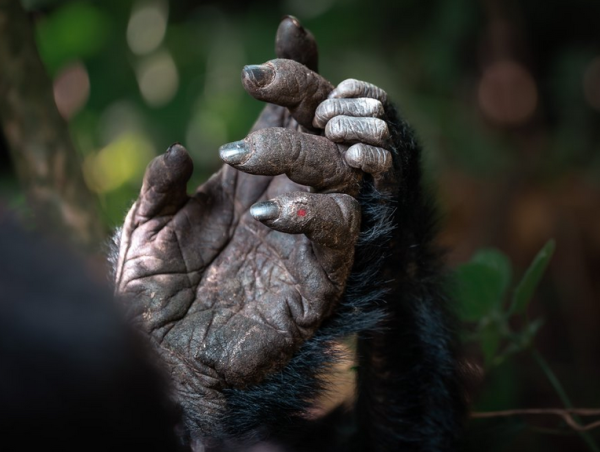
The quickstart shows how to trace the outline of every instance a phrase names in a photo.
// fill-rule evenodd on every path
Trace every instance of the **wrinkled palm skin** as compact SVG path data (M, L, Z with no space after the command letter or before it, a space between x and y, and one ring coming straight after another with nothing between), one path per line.
M190 197L186 193L186 184L192 172L192 162L182 146L175 145L149 165L140 195L128 214L122 229L116 275L116 291L126 302L131 316L151 337L171 372L177 397L188 417L194 418L201 431L210 432L212 422L224 408L221 390L228 387L242 388L255 383L285 365L298 347L309 338L334 307L341 296L353 262L354 242L358 234L359 210L341 213L351 225L339 246L316 246L305 234L289 234L273 230L249 215L251 205L291 192L308 192L308 187L293 182L284 175L278 176L249 175L225 165ZM284 127L299 131L298 124L283 107L268 104L253 130L269 127ZM285 30L279 30L278 51L285 54ZM324 90L317 102L328 93Z
M209 450L246 450L247 444L265 438L295 450L362 451L414 450L419 451L456 451L466 411L445 284L441 252L435 247L437 209L421 183L421 150L410 127L398 115L381 88L349 78L335 87L316 72L317 52L314 39L294 18L283 19L275 42L278 59L242 70L242 82L249 95L268 103L247 138L221 147L220 156L227 164L190 197L185 190L193 168L185 148L175 145L148 165L140 195L127 216L119 237L115 276L116 290L133 318L150 337L172 378L174 397L181 406L191 442ZM307 410L326 384L322 376L336 359L332 346L343 337L357 334L357 395L349 414L338 410L325 420L307 421Z
M207 388L218 390L226 386L242 387L259 381L265 374L276 370L285 364L299 344L310 336L340 297L352 262L353 247L346 248L346 265L333 269L323 268L305 235L291 235L275 231L254 220L247 211L253 203L288 192L303 189L284 177L247 176L230 167L224 167L197 191L195 196L176 203L166 202L159 212L146 208L146 199L165 196L155 190L144 192L127 217L122 234L122 255L117 288L120 294L132 296L131 312L159 344L164 359L191 372L191 379L203 382L200 387L189 387L191 395ZM186 377L174 375L175 381L188 382ZM188 158L183 154L170 157L174 160Z

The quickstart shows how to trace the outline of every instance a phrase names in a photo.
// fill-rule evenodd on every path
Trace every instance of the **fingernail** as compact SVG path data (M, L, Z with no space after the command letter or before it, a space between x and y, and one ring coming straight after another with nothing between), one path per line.
M179 142L175 142L167 149L166 154L166 158L169 159L174 159L178 157L182 154L186 153L185 149Z
M250 80L254 84L259 87L263 87L269 84L273 80L275 73L274 69L270 65L265 64L261 65L248 65L244 67L243 71L244 77Z
M304 31L304 27L302 26L300 22L295 16L291 15L285 15L284 17L283 15L282 21L284 21L288 20L295 26L301 30Z
M263 201L265 202L260 202L253 205L250 210L250 214L256 219L260 221L276 219L279 215L279 209L276 203L272 201Z
M244 140L236 141L237 142L228 143L220 147L219 151L220 157L224 162L232 165L236 165L244 162L250 154L250 152Z

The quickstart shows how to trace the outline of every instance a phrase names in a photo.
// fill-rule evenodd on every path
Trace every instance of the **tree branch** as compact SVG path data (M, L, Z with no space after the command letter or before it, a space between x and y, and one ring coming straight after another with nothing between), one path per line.
M505 417L531 415L553 415L561 417L572 429L579 432L588 431L600 427L600 420L585 425L581 425L573 419L572 415L585 416L600 416L600 409L579 409L575 408L569 409L553 409L520 409L489 412L475 412L471 414L471 418L484 418Z
M17 175L25 192L36 219L36 226L46 229L90 250L94 248L103 238L103 232L96 205L97 201L84 183L78 155L71 141L67 125L59 113L54 102L52 85L37 51L32 24L18 0L0 0L0 121L6 138Z

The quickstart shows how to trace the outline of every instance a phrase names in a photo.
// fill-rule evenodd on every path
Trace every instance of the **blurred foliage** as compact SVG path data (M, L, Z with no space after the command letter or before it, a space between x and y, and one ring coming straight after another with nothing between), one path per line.
M587 405L600 404L597 383L581 384L587 371L599 374L597 300L600 289L594 276L600 268L600 215L596 215L600 185L600 37L597 24L600 2L593 0L487 0L481 3L470 0L387 0L368 5L360 0L201 1L189 0L22 0L36 22L38 45L50 76L59 82L70 68L84 66L90 89L68 117L73 139L81 155L87 183L100 196L104 220L110 228L121 223L125 212L139 190L145 164L177 140L186 146L195 162L195 172L188 188L192 191L220 166L217 149L224 143L244 138L263 105L244 93L239 78L241 67L274 58L274 35L282 14L295 14L316 37L320 45L321 73L335 84L349 77L367 80L385 88L414 127L424 145L427 176L441 183L444 207L450 211L447 229L459 263L482 245L492 243L502 249L482 249L456 270L459 313L468 326L464 339L485 374L485 382L474 391L478 410L494 410L554 403L556 388L527 353L534 339L553 352L553 365L575 399ZM539 435L520 435L527 427L520 419L480 420L469 437L473 450L530 450L577 449L581 443ZM0 194L23 211L24 198L6 172L0 152ZM543 242L554 235L559 245L552 275L541 284L535 296L544 303L530 304L554 249L553 241L545 245L526 272L522 268ZM534 101L520 121L506 115L524 98L523 91ZM492 104L484 102L491 86ZM493 97L498 91L507 95L505 100ZM530 321L525 313L536 313ZM508 61L512 66L495 64Z
M296 14L316 36L320 44L322 73L335 83L350 77L368 80L386 88L414 124L428 149L427 165L434 170L455 166L480 177L510 171L521 160L505 130L490 124L478 113L473 90L480 73L482 58L477 58L489 13L483 5L467 0L447 2L441 0L386 2L367 8L359 0L218 2L150 0L107 0L101 1L23 0L25 6L36 13L39 49L51 75L55 76L75 62L83 62L89 76L91 89L86 105L70 119L75 143L84 156L96 153L124 134L148 137L154 155L164 151L174 141L182 142L191 152L197 168L190 189L204 180L218 167L217 147L244 136L262 106L244 93L238 78L241 66L273 59L274 33L281 15ZM597 114L589 110L580 93L580 75L595 53L593 45L569 52L570 39L565 39L538 89L545 90L543 83L552 84L549 105L538 105L537 114L543 114L542 107L560 124L551 143L555 149L546 163L550 175L565 163L584 165L588 171L597 171L600 161L589 149L589 127L582 131L586 121L597 121ZM163 16L165 31L157 46L143 55L136 51L130 40L137 12L154 8ZM117 225L139 186L141 171L137 170L119 186L108 184L102 192L104 215L110 226ZM539 36L548 37L553 24L551 14L537 15L537 4L551 12L558 4L527 0L521 14L532 14ZM160 17L148 15L144 38L151 41L153 27L160 31ZM143 92L159 91L166 82L164 96L151 100ZM169 82L160 79L161 74L171 77ZM588 5L590 13L599 9Z
M467 328L462 341L478 348L483 356L483 376L488 382L483 393L474 404L475 410L496 410L515 398L510 392L514 376L507 375L511 367L498 368L511 356L520 352L529 351L533 359L538 362L541 372L551 383L566 408L573 407L562 385L543 357L533 348L533 340L543 324L543 318L529 320L527 309L555 250L555 240L550 240L537 254L510 296L509 291L513 270L509 258L497 249L483 249L477 252L469 262L458 267L455 272L456 282L454 299L457 304L460 317ZM467 450L505 450L513 445L514 438L528 426L519 418L500 418L472 421L466 445ZM592 451L599 451L598 447L589 433L579 433Z
M468 263L463 264L456 269L456 288L455 299L461 320L471 326L469 333L465 334L464 342L474 342L480 345L484 360L484 364L487 369L500 365L511 355L529 348L536 333L542 325L542 319L529 321L526 315L526 309L533 298L534 292L553 254L555 246L554 241L549 241L537 255L512 293L512 297L508 297L513 271L512 266L507 256L497 249L483 249L477 252ZM516 315L522 318L520 329L515 330L511 323Z

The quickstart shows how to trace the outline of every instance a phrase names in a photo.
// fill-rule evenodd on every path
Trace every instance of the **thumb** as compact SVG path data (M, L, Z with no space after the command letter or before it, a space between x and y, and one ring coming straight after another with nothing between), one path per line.
M316 41L312 33L304 28L301 24L298 19L293 16L285 16L282 20L277 30L275 48L277 58L290 59L302 64L315 72L318 72L318 49Z
M147 167L138 202L137 214L138 220L144 221L159 215L166 215L175 213L187 200L186 185L191 176L193 169L192 161L184 147L178 144L174 144L163 154L155 158Z

